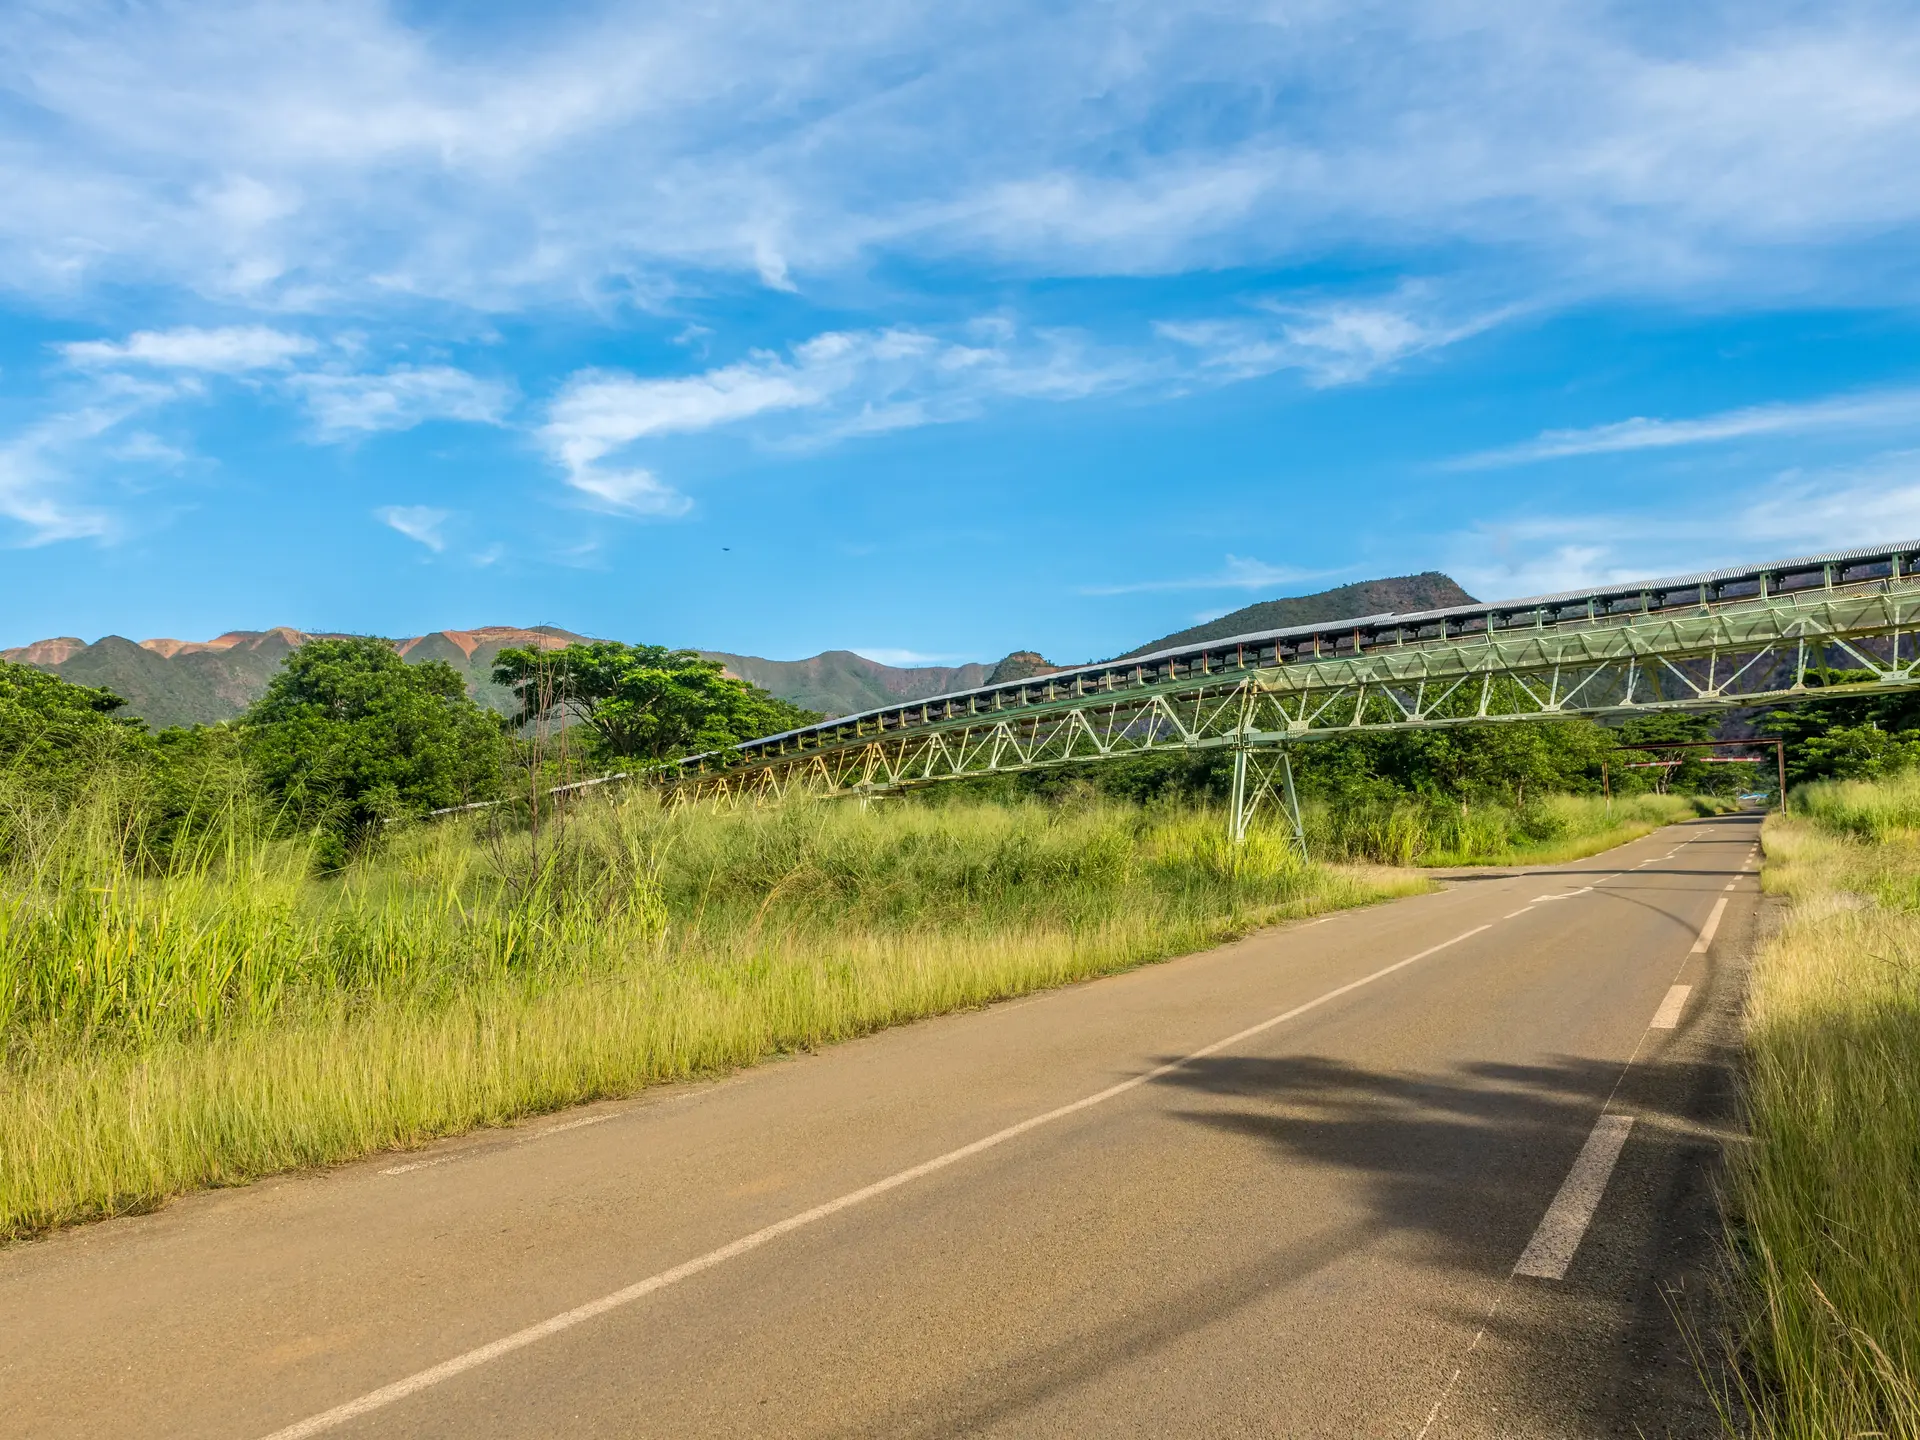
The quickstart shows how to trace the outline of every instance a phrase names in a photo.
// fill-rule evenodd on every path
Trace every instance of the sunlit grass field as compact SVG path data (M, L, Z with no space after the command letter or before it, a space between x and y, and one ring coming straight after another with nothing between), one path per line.
M1304 817L1312 853L1393 865L1446 866L1523 863L1556 864L1582 858L1637 839L1663 826L1730 807L1727 802L1688 796L1644 793L1607 801L1598 796L1546 795L1523 807L1406 798L1308 807Z
M147 854L138 796L106 783L79 804L53 810L19 793L0 796L0 1235L11 1239L74 1220L149 1207L182 1190L332 1162L793 1051L1194 950L1276 920L1426 889L1419 876L1362 866L1300 865L1280 836L1258 831L1237 849L1217 812L1107 804L804 805L726 815L692 807L669 813L644 794L583 805L537 831L498 815L402 829L341 874L317 879L305 847L278 839L238 800L190 842Z
M1861 1436L1920 1437L1920 775L1873 783L1823 784L1796 793L1797 817L1768 820L1765 887L1792 900L1784 928L1757 959L1749 1005L1747 1098L1753 1144L1734 1153L1730 1234L1747 1290L1742 1370L1755 1434L1787 1440Z

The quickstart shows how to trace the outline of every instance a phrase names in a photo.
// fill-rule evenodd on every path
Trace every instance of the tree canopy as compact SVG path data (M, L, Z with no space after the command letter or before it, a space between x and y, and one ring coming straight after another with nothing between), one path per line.
M525 647L502 650L494 663L493 681L512 689L520 703L516 725L557 718L581 720L590 729L598 756L609 761L658 761L726 746L814 722L822 717L724 673L723 666L692 651L605 641L575 644L544 652Z
M36 784L67 788L110 759L149 746L143 723L114 715L126 703L111 691L75 684L27 666L0 660L0 769Z
M1808 672L1807 683L1814 694L1811 698L1768 714L1759 727L1766 733L1786 740L1789 784L1822 779L1846 779L1874 776L1920 764L1920 690L1869 696L1820 697L1817 692L1823 688L1871 678L1871 672L1860 670L1821 670Z
M488 798L500 792L505 742L497 717L470 699L458 673L446 662L408 664L385 639L361 638L311 640L289 657L262 697L238 721L248 759L268 792L303 821L350 833L382 819Z

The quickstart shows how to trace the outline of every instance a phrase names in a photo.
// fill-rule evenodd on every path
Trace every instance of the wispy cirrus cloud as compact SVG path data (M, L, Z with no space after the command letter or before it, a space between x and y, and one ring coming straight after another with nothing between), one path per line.
M928 666L956 664L977 658L958 653L928 652L896 647L854 645L846 647L859 656L888 666Z
M188 402L206 403L222 390L294 400L311 419L310 440L337 442L380 431L404 430L434 419L500 425L518 398L515 385L446 365L399 365L377 370L353 369L353 348L265 325L135 331L123 338L68 342L55 347L69 369L59 372L43 418L0 443L0 513L22 525L33 543L104 536L113 532L113 515L99 496L82 505L74 499L86 477L109 467L172 471L192 458L189 451L146 430L127 428L133 419ZM389 523L427 544L427 532L416 534L383 513Z
M1451 469L1488 469L1575 457L1710 444L1767 436L1785 436L1837 430L1869 430L1920 425L1920 387L1849 394L1806 402L1785 402L1737 408L1697 418L1675 420L1639 417L1582 429L1549 430L1528 441L1473 453L1448 462Z
M1920 449L1884 452L1858 464L1784 473L1732 496L1720 493L1663 505L1657 513L1625 509L1553 514L1522 514L1486 520L1445 540L1449 571L1473 593L1486 598L1509 598L1796 556L1869 544L1920 539Z
M1459 319L1438 315L1436 297L1406 291L1378 300L1358 299L1302 301L1266 297L1254 303L1253 313L1234 317L1158 321L1156 334L1189 349L1199 375L1217 381L1245 380L1288 370L1301 371L1312 386L1325 387L1360 382L1411 357L1453 345L1496 326L1516 312L1514 307L1497 307Z
M96 494L102 454L120 466L156 463L170 467L180 461L183 453L142 431L130 429L132 423L180 396L180 386L159 382L108 376L82 394L70 396L43 418L0 440L0 517L13 523L16 544L39 545L66 540L109 537L114 528L113 515Z
M70 363L86 368L131 367L238 374L252 371L284 368L300 357L313 353L319 347L310 337L262 326L234 326L213 328L183 327L161 331L137 331L122 341L88 341L67 343L57 347Z
M1207 575L1080 586L1077 593L1089 596L1111 596L1140 593L1239 590L1263 590L1331 576L1340 572L1270 564L1256 559L1228 554L1219 571Z
M290 378L287 386L303 401L321 439L334 440L381 431L404 430L435 419L493 425L502 424L516 397L516 388L508 382L480 377L451 365L401 366L378 372L306 372Z
M400 365L381 370L350 369L346 355L310 336L262 326L137 331L124 339L71 342L56 347L69 362L87 373L128 376L159 371L177 374L236 377L294 397L306 408L319 438L336 441L371 432L407 429L433 419L500 425L516 400L516 387L508 381L484 378L450 365ZM184 386L178 394L201 393Z
M442 552L445 547L443 528L451 516L449 511L425 505L391 505L377 508L374 513L382 522L403 536L420 544L436 554Z
M1646 8L1360 0L1360 4L1169 9L1146 4L813 6L803 13L753 0L664 9L628 1L552 14L536 32L486 11L428 20L391 5L224 0L209 7L28 7L11 17L0 83L17 96L0 151L0 274L27 293L143 280L262 305L306 307L439 296L494 309L591 293L604 284L670 293L692 273L722 269L782 288L890 255L981 261L1034 274L1149 274L1286 262L1344 247L1446 251L1523 290L1872 293L1904 272L1878 242L1920 226L1920 198L1903 164L1920 143L1920 17L1902 5L1707 7L1680 28Z
M681 515L692 503L650 468L610 462L638 442L754 424L756 440L773 448L807 450L869 435L974 418L999 401L1071 402L1118 394L1163 398L1291 369L1317 387L1352 382L1417 352L1453 343L1498 322L1498 313L1450 323L1420 316L1411 298L1362 305L1256 300L1253 316L1159 321L1137 342L1101 341L1063 329L1025 328L1005 315L986 316L942 333L907 326L821 333L782 352L756 351L742 360L687 376L641 377L623 371L589 370L572 375L553 400L537 433L574 488L609 509L642 515ZM1158 588L1205 588L1201 582L1177 581Z
M1137 386L1154 368L1135 355L1097 350L1074 336L1056 332L1024 334L1006 320L991 317L950 338L907 327L819 334L782 353L759 350L738 362L687 376L653 378L607 370L582 371L569 379L550 404L538 436L573 488L609 509L639 515L683 514L692 502L652 471L621 459L635 443L761 422L755 436L764 444L803 449L896 429L950 422L978 414L988 399L1069 400Z

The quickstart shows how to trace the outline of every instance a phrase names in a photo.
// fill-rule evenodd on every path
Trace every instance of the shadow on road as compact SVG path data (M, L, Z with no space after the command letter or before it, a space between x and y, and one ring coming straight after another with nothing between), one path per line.
M1266 1146L1280 1167L1333 1168L1362 1176L1372 1232L1413 1240L1423 1264L1501 1278L1523 1250L1617 1082L1616 1108L1636 1116L1635 1132L1565 1282L1517 1281L1497 1312L1476 1361L1477 1408L1502 1417L1492 1430L1440 1428L1435 1434L1708 1436L1720 1433L1704 1384L1680 1334L1676 1311L1717 1349L1720 1221L1714 1190L1721 1131L1735 1116L1733 1053L1708 1043L1690 1060L1635 1064L1623 1077L1621 1063L1567 1056L1536 1064L1472 1063L1440 1076L1382 1073L1327 1058L1214 1056L1189 1064L1160 1082L1195 1096L1177 1118ZM1468 1328L1478 1328L1485 1315L1455 1315Z

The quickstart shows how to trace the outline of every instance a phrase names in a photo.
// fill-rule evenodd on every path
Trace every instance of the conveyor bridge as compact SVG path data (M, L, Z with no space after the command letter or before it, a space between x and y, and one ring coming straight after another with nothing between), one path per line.
M1774 704L1819 695L1873 694L1919 686L1920 541L1697 574L1410 614L1385 614L1229 637L868 711L684 759L660 777L675 796L775 800L801 796L878 795L968 777L1091 763L1141 754L1224 749L1234 754L1233 832L1237 840L1263 806L1277 805L1299 835L1290 753L1292 744L1335 734L1508 722L1577 715L1600 718ZM1844 684L1820 684L1835 671L1850 672Z

